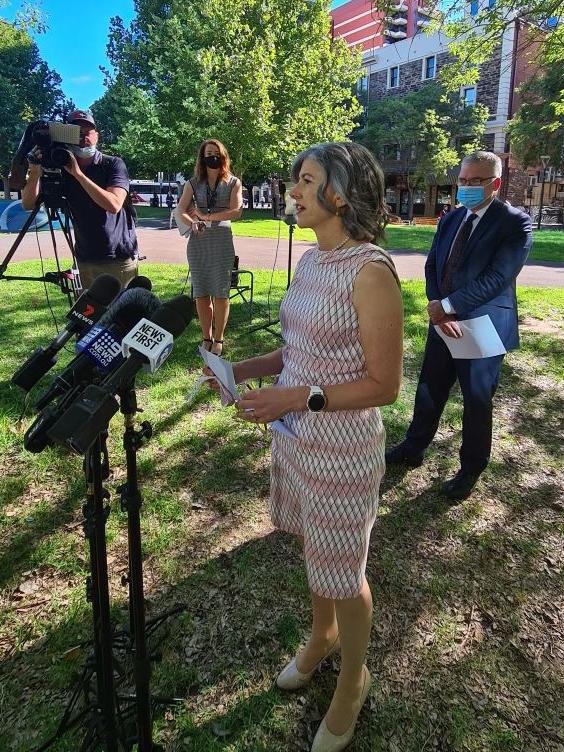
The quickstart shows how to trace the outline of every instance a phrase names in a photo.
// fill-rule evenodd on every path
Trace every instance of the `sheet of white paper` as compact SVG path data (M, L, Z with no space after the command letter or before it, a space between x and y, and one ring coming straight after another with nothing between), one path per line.
M212 371L220 384L220 388L224 389L232 399L236 401L240 399L234 377L232 363L206 350L200 345L199 351L204 361ZM268 424L271 428L287 436L295 438L295 434L279 419ZM196 391L209 377L200 377L189 398L192 398Z
M199 377L194 386L187 396L186 398L187 402L191 402L201 387L204 383L213 379L213 377L203 375Z
M507 352L497 332L489 315L485 315L473 319L457 321L464 335L460 338L448 337L441 331L440 327L435 326L435 330L447 345L453 358L458 359L476 359L490 357L503 354Z
M206 350L200 345L199 351L205 363L206 363L222 386L228 391L233 400L237 400L240 398L234 378L232 363Z

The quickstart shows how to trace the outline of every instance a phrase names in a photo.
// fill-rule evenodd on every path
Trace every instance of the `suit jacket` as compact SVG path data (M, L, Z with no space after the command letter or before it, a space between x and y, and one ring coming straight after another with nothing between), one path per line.
M489 314L507 350L519 347L516 291L516 278L525 262L532 244L532 230L530 217L525 213L495 198L472 233L465 249L465 253L457 271L453 274L453 292L447 295L459 319L467 319ZM427 300L439 300L444 297L440 292L440 284L450 249L459 227L467 214L466 208L462 207L449 213L440 221L425 266Z

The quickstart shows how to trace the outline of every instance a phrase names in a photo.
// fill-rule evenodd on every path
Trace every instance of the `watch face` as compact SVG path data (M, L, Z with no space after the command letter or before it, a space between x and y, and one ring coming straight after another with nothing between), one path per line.
M315 412L320 411L324 408L326 402L325 397L321 394L314 394L309 397L308 402L308 406L310 410Z

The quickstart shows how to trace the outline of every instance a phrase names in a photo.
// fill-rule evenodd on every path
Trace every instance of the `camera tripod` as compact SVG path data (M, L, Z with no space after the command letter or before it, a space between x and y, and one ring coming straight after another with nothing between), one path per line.
M283 220L289 227L288 256L286 290L288 290L291 281L292 265L292 246L294 229L296 224L295 215L285 214ZM263 324L259 325L248 330L248 334L264 330L268 331L282 339L282 336L280 332L276 330L272 330L272 327L280 325L280 319L270 319L270 305L268 313L269 316L268 321Z
M87 599L92 605L93 629L93 649L77 682L55 733L34 752L44 752L64 736L66 732L81 725L85 731L79 752L91 752L102 749L106 752L129 752L135 748L140 752L158 752L162 748L152 742L152 707L158 704L169 705L183 702L182 698L150 697L151 660L155 657L148 652L147 639L166 619L182 611L183 607L174 608L148 622L145 617L141 544L140 513L142 502L137 473L137 451L152 435L152 426L145 420L138 431L134 428L137 403L134 385L130 384L118 392L125 426L123 444L126 453L127 481L117 489L121 496L121 506L128 516L128 575L121 580L129 589L129 626L117 632L111 622L105 528L110 511L105 501L110 495L103 486L103 480L109 477L109 464L106 443L107 431L100 433L86 453L83 464L87 485L87 501L83 507L85 536L89 542L90 570L86 588ZM132 675L135 693L119 692L119 688L130 681L123 661L118 660L117 650L133 656ZM81 694L84 700L82 709L76 710Z
M72 270L61 270L59 260L56 238L54 232L53 222L58 221L73 258L73 267L76 266L75 260L74 245L71 228L71 211L67 200L61 193L61 186L58 177L44 172L41 184L42 192L37 199L33 209L8 252L0 264L0 280L18 280L47 282L57 285L63 294L67 296L70 308L78 296L79 288L73 284L74 276ZM37 215L43 203L47 213L49 229L57 268L57 272L48 272L40 277L5 275L7 267Z

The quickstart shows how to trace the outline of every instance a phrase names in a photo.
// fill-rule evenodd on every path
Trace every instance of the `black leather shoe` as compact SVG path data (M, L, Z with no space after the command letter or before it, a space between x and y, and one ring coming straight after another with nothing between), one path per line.
M464 500L470 495L481 473L469 473L463 470L459 470L455 476L444 484L443 489L443 494L448 498L454 500Z
M402 464L414 468L421 466L424 458L424 453L414 453L406 448L404 441L398 445L392 448L385 453L386 465L398 465Z

